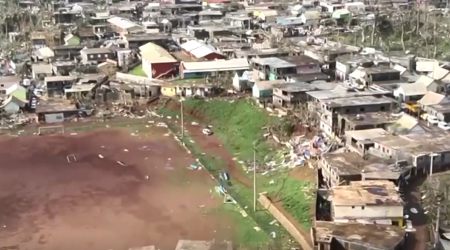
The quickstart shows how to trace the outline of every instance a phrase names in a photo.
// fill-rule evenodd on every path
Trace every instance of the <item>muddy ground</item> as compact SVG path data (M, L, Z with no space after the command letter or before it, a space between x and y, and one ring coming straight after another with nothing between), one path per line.
M179 239L205 240L228 238L233 228L230 221L224 218L217 218L207 214L207 210L217 206L221 200L213 199L210 191L215 185L205 170L188 170L189 164L194 163L194 159L183 150L172 137L163 136L165 129L153 130L145 138L132 137L130 133L115 131L86 133L75 135L52 135L9 138L1 140L0 169L0 249L15 249L78 250L82 249L101 250L111 249L118 250L137 246L156 245L160 250L173 249ZM76 162L69 163L65 157L75 155ZM117 161L123 162L126 166L120 165ZM97 154L104 156L102 160Z

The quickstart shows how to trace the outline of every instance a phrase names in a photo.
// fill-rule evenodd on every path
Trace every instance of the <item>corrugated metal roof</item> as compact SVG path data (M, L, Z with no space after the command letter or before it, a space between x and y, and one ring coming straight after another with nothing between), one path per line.
M199 41L193 40L191 40L181 45L182 49L188 52L197 58L201 58L213 53L216 53L221 54L221 53L215 50L212 46Z
M267 58L256 58L252 59L252 61L258 64L263 65L268 65L275 68L286 68L295 67L297 66L293 64L281 59L277 57L271 57Z
M184 71L188 73L189 72L200 72L217 71L240 70L244 70L249 68L249 65L247 59L233 59L229 60L222 60L203 62L188 62L190 63L182 62L182 63L185 70Z
M388 130L392 132L408 132L412 129L418 124L418 120L415 118L406 114L405 113L402 117L388 127Z
M431 91L428 92L417 102L423 105L431 105L440 104L442 100L446 97L445 96Z
M141 54L145 61L149 63L168 63L177 62L177 61L168 51L161 47L153 43L148 43L140 47L141 51Z
M52 65L50 64L34 64L32 65L32 69L36 74L45 73L51 73L53 72Z
M181 44L180 48L181 47L184 50L188 52L189 52L195 49L204 45L205 44L201 42L196 40L193 40L189 41L185 43Z
M119 17L114 17L107 20L108 22L109 23L118 27L122 29L129 29L135 27L140 27L140 26L128 19L123 18Z
M423 84L417 83L414 83L410 84L401 84L399 88L400 88L403 90L403 94L406 96L424 95L427 93L427 89Z
M283 80L274 80L272 81L256 81L255 84L256 88L260 91L263 90L268 90L273 89L274 85L284 83L286 82Z

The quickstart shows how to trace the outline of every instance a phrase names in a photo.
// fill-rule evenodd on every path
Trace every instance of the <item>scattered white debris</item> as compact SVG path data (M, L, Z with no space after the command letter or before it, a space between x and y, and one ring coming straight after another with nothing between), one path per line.
M212 132L210 129L206 128L202 130L202 133L209 136L210 134L211 136Z
M101 146L101 148L105 148L105 146Z
M191 125L198 125L200 123L195 122L191 122Z
M274 220L269 223L271 225L278 224L278 221L276 220Z
M70 135L77 135L77 133L70 133Z
M157 124L157 127L166 127L167 129L167 124L166 124L162 122L161 122Z
M417 212L419 211L415 208L411 208L410 211L415 214L419 213Z
M146 174L145 179L149 179L149 176L147 175Z
M126 166L123 162L119 161L117 161L118 164L124 166L125 167Z
M248 216L248 214L243 210L241 210L239 211L244 218Z
M148 121L148 123L152 124L156 123L153 121Z
M268 183L271 184L275 184L275 182L276 181L272 180Z
M256 226L254 228L257 232L261 231L261 228L260 228Z
M128 149L124 149L123 151L128 152L129 150Z
M99 154L99 156L98 154L99 158L103 159L105 157L103 155Z
M276 238L276 232L271 232L270 234L272 238Z

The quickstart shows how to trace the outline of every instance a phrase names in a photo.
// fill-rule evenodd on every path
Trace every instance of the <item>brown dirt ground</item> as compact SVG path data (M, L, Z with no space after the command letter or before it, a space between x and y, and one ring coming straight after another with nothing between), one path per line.
M82 249L103 250L112 249L119 250L138 246L155 245L160 249L173 249L179 239L205 240L228 238L233 226L229 221L204 214L221 201L212 197L210 191L214 184L205 170L196 171L187 169L188 165L194 162L193 158L182 149L172 137L163 137L164 131L152 131L147 138L132 137L128 133L116 131L85 133L77 135L53 135L7 138L1 140L0 169L0 249L16 249L77 250ZM77 162L67 163L66 155L75 155ZM122 166L116 162L121 161L127 165ZM102 154L104 158L99 158L97 154Z

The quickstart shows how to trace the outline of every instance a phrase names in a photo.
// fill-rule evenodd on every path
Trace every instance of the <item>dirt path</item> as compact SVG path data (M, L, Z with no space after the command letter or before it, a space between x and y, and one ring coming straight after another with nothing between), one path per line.
M202 132L202 126L198 125L193 125L188 122L184 122L185 128L193 139L198 147L205 153L214 157L218 157L226 163L226 168L232 179L233 179L244 185L248 188L252 188L253 184L253 180L240 171L238 165L235 160L232 159L235 157L230 154L217 136L205 136ZM304 237L307 242L312 246L313 244L311 240L310 233L305 231L298 221L295 220L282 206L281 202L275 202L274 204L280 212L281 211L296 228ZM193 118L203 124L207 124L202 116L195 113L191 110L185 109L185 114ZM179 110L180 106L176 103L172 102L167 106L174 110Z
M234 158L226 149L218 137L214 136L205 136L202 132L202 127L197 125L192 125L186 122L185 128L198 146L207 154L213 157L218 157L225 162L228 173L232 176L232 178L246 186L246 187L251 188L253 184L253 181L242 173L238 168L239 167L233 159Z

